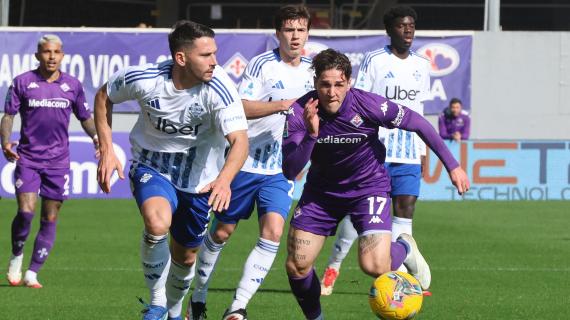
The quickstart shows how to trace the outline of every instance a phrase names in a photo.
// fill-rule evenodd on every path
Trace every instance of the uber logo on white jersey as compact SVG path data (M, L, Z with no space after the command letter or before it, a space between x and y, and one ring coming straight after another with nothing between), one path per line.
M192 134L196 136L199 132L199 127L203 124L201 123L194 126L190 124L186 124L181 126L178 126L174 123L168 120L161 117L158 117L157 121L158 122L154 123L152 115L149 113L147 113L149 120L153 125L154 128L167 134L175 134L179 133L183 135L190 135Z
M405 100L407 99L411 101L415 100L417 95L421 92L420 91L411 89L412 90L405 90L398 85L392 88L392 92L390 92L389 87L386 87L385 92L385 97L390 100Z

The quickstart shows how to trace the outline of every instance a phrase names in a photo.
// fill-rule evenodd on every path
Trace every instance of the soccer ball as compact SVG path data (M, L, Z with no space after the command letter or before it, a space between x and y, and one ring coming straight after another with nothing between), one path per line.
M372 311L379 319L391 320L412 319L421 309L423 299L422 290L417 279L408 273L397 271L392 271L384 274L377 278L373 283L370 289L369 296L369 303Z

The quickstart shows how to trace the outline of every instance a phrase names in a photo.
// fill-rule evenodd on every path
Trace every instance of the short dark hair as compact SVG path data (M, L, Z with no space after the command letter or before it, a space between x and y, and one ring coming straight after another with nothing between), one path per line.
M315 77L319 78L321 74L325 71L329 70L334 69L342 71L347 80L350 81L352 70L351 62L348 57L344 54L336 50L330 48L320 52L313 58L311 67L315 72Z
M282 7L278 10L274 16L274 26L276 31L280 31L285 21L293 20L306 19L307 21L307 29L310 29L311 23L311 19L310 14L308 10L305 6L301 5L287 5Z
M401 18L408 16L412 17L416 23L418 17L416 11L412 8L408 6L397 6L391 8L384 14L383 19L384 25L387 32L392 28L396 19Z
M174 24L171 31L168 36L169 46L171 54L173 58L176 51L187 45L192 45L195 39L203 37L207 37L214 38L215 34L213 30L206 26L192 21L186 20L180 20Z
M451 106L452 105L456 103L460 103L458 104L462 105L462 101L458 98L452 98L449 103L450 108Z

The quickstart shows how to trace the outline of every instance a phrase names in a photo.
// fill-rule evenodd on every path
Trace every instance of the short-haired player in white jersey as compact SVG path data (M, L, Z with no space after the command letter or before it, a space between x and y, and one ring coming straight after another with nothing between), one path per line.
M210 210L217 212L228 208L231 196L230 184L246 159L248 146L247 123L241 101L232 81L217 63L215 54L217 50L213 31L204 25L184 20L176 23L168 38L172 59L155 65L128 67L115 73L97 93L95 100L95 115L97 131L101 141L101 156L98 169L98 180L103 192L110 192L111 177L115 169L123 179L123 169L112 148L111 122L113 104L136 99L142 111L130 135L133 159L129 175L134 195L144 222L144 230L141 243L141 262L147 286L150 291L150 302L143 311L145 320L164 319L181 319L182 303L194 275L194 265L197 251L207 231ZM226 140L232 146L224 161L224 153ZM169 230L171 235L169 252L168 236Z
M356 88L378 94L407 107L423 116L423 102L429 98L430 82L429 72L430 64L428 59L411 50L417 18L417 13L409 6L399 6L389 9L384 16L384 24L391 43L380 49L367 53L363 59L355 85ZM391 177L391 195L393 202L393 215L392 236L394 242L402 232L412 235L412 219L416 201L419 195L422 167L425 156L425 145L416 133L399 129L388 129L380 128L379 136L384 136L384 143L386 147L386 165ZM321 285L321 294L331 295L341 265L357 235L351 223L345 218L340 227Z
M234 300L224 314L223 319L243 319L247 318L246 307L268 273L276 256L285 221L290 210L293 184L284 177L281 166L282 159L281 148L286 113L293 102L313 88L313 74L310 68L311 60L301 54L308 37L310 18L308 10L302 6L286 6L279 9L274 18L279 47L254 57L247 66L239 89L248 121L249 155L243 167L232 183L232 201L227 212L216 216L216 220L200 250L197 269L196 284L188 309L188 319L204 319L206 298L208 284L221 250L241 219L249 219L256 203L260 227L259 239L250 254L245 264L243 274L235 293Z

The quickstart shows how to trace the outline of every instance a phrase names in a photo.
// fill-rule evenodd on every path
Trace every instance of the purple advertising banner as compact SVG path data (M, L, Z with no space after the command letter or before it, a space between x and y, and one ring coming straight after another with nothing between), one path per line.
M167 40L167 32L157 30L153 32L65 31L51 31L62 38L65 55L61 69L78 78L83 83L88 103L92 104L95 93L99 87L105 83L111 74L125 66L159 62L170 58ZM431 99L425 103L425 114L435 114L441 112L451 98L458 97L464 101L464 109L470 110L471 49L472 45L472 36L416 37L413 49L429 58L431 62ZM242 33L237 32L220 32L216 35L218 62L238 85L246 65L252 57L276 46L277 42L273 34L266 31L255 33ZM47 32L29 31L1 31L0 36L0 97L4 97L13 77L38 66L34 55L39 37ZM390 39L382 34L371 36L311 36L306 46L306 54L312 56L324 49L332 47L346 54L352 60L355 75L365 53L379 48L387 44ZM135 102L128 102L116 106L114 110L118 112L135 112L139 110Z
M111 194L106 194L101 191L97 182L97 169L98 161L95 157L95 151L93 145L92 139L81 132L70 133L70 164L69 187L69 198L131 198L130 184L128 178L124 180L120 180L116 172L112 178ZM0 157L0 195L3 197L14 197L15 189L13 175L15 167L15 163L8 163L4 157ZM115 153L123 166L123 171L126 178L128 173L131 158L130 145L128 137L128 133L113 133L113 140ZM18 140L19 136L15 134L12 140Z

